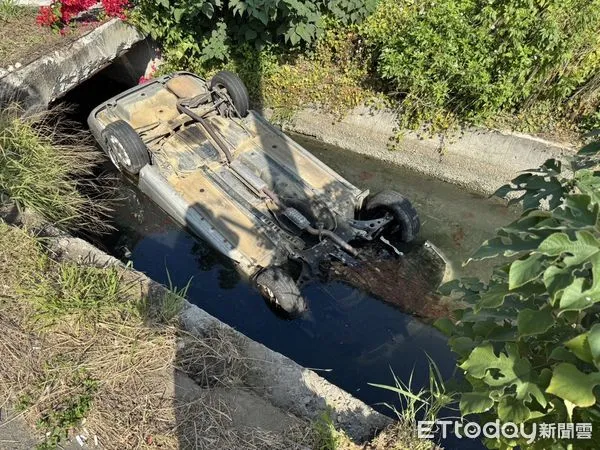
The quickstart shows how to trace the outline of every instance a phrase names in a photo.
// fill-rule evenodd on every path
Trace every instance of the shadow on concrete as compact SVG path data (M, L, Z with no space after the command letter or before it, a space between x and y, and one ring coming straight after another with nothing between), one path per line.
M40 108L44 108L39 91L35 86L28 83L19 81L10 74L0 78L0 108L3 109L12 104L19 104L24 111L39 111Z

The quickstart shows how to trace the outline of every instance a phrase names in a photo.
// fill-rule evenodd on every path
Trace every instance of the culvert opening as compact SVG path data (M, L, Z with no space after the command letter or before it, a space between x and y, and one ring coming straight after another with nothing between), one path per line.
M58 110L59 114L55 116L61 120L56 124L63 132L81 136L90 145L95 147L100 152L104 153L89 131L87 119L92 110L105 101L136 85L135 74L132 76L123 63L122 58L98 72L69 91L63 96L48 106L51 109ZM118 210L123 197L120 177L119 173L106 156L103 162L95 166L91 174L85 177L85 187L82 191L86 196L96 199L111 209ZM72 234L91 242L95 245L106 251L113 245L113 240L118 239L118 233L107 232L105 225L116 228L118 226L113 213L109 211L107 216L100 218L103 226L96 229L80 229L72 230Z
M124 69L121 63L116 62L98 72L91 77L69 91L62 97L49 106L52 108L59 107L65 107L68 119L81 124L82 128L88 129L87 118L91 111L97 106L103 102L136 85L131 76L124 73Z

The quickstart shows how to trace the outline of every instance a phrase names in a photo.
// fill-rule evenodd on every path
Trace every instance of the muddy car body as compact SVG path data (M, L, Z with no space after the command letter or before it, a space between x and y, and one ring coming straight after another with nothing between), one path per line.
M372 240L382 235L394 234L405 241L413 240L419 228L419 218L408 200L391 190L373 196L354 186L248 107L248 94L241 80L229 72L221 72L208 81L189 73L180 72L156 79L122 93L94 109L87 120L93 134L115 165L170 216L234 261L241 272L254 281L263 295L290 315L296 315L306 308L297 285L319 270L320 263L331 258L350 263L360 257L354 242Z

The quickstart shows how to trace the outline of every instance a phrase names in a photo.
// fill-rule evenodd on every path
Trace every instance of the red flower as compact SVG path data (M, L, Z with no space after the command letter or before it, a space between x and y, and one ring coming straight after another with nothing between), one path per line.
M49 26L62 28L67 24L75 17L82 12L87 10L97 2L97 0L53 0L50 6L44 6L40 7L36 22L42 26ZM129 0L101 0L107 17L117 17L123 20L126 19L125 11L129 4Z
M125 9L129 6L129 0L101 0L106 13L110 17L117 17L121 19L126 19L125 13Z
M55 14L51 6L41 6L39 10L38 14L36 18L36 23L41 26L51 26L55 24L60 19Z

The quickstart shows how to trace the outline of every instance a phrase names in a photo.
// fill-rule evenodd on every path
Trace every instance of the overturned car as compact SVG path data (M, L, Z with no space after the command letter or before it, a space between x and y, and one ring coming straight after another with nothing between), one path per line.
M239 270L251 280L266 299L288 316L298 316L308 307L298 288L302 283L318 273L323 262L334 259L345 264L356 264L361 257L360 243L381 239L389 245L392 237L404 242L413 242L421 225L417 213L409 201L396 191L384 191L373 195L354 186L249 108L248 90L235 74L223 70L207 81L191 73L180 72L165 76L128 90L96 107L88 118L90 129L113 163L172 218L234 261Z

